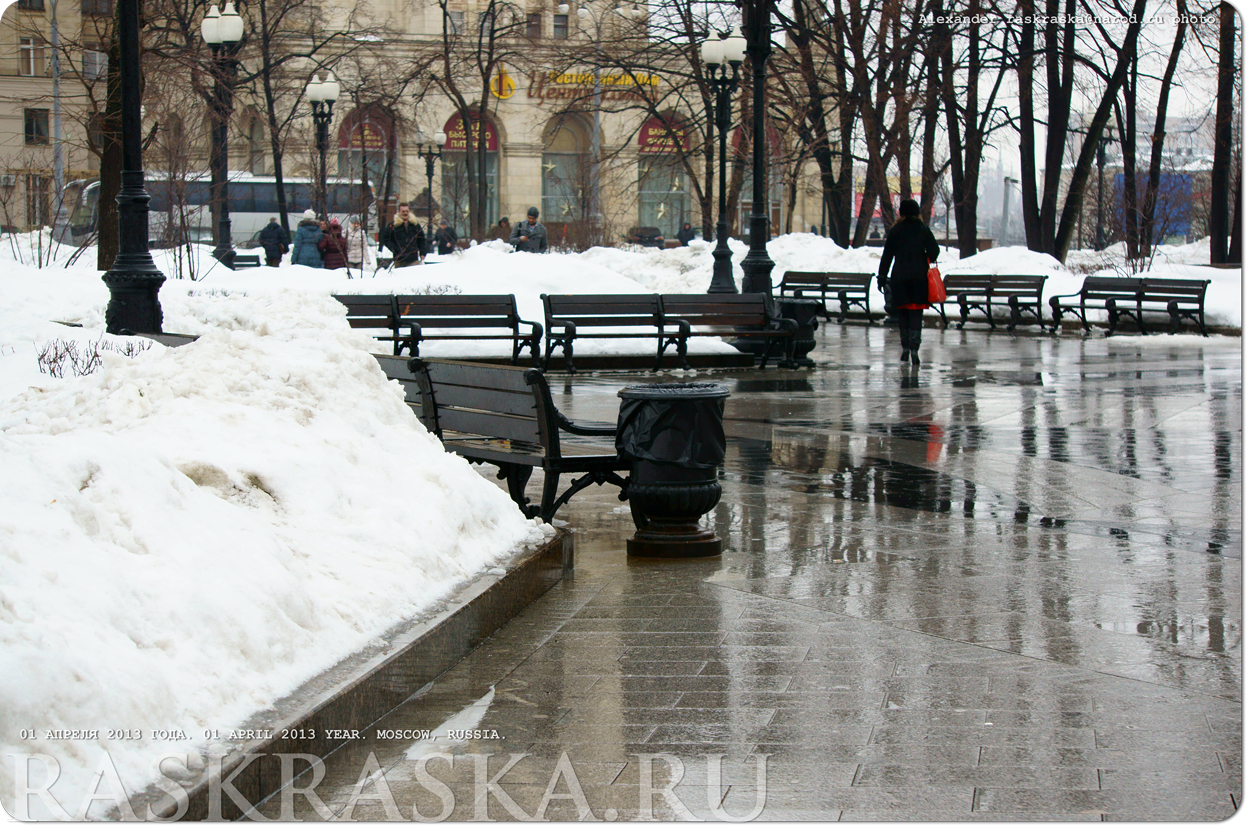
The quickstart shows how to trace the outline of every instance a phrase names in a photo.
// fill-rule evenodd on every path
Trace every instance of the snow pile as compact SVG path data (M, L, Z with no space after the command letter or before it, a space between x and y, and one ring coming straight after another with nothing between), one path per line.
M343 319L340 306L322 293L298 292L280 304L278 295L186 295L170 297L178 324L199 315L202 338L180 349L153 348L130 359L105 351L102 370L85 377L43 380L0 405L0 644L0 796L12 806L14 752L49 754L62 766L53 793L71 815L90 788L91 772L106 751L128 789L139 789L157 775L152 764L165 754L186 753L191 773L204 766L204 730L227 730L336 661L362 648L388 627L435 604L458 584L477 575L517 548L542 541L551 529L524 518L503 491L443 449L420 425ZM47 740L44 729L99 729L98 740ZM163 744L151 738L156 729L180 729L189 739ZM108 739L109 728L141 730L144 738ZM19 731L35 727L39 740L19 742Z

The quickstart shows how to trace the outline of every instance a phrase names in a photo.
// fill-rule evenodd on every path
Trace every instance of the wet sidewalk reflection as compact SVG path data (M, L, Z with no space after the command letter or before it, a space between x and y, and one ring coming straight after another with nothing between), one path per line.
M627 561L630 512L609 487L583 491L560 515L577 533L577 574L539 600L478 650L377 726L408 732L472 723L469 732L415 743L362 739L331 758L317 794L325 807L295 800L297 817L500 819L657 818L859 820L1219 820L1234 814L1242 796L1242 436L1241 341L1224 338L1172 347L1134 336L1111 339L926 331L919 372L892 363L895 330L826 324L818 334L815 370L700 373L729 387L722 500L707 520L726 543L721 558L685 562ZM656 377L597 373L554 388L560 409L575 419L615 420L618 388Z

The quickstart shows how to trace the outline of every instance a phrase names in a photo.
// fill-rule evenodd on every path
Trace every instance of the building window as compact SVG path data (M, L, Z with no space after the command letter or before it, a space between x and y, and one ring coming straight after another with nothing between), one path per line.
M81 13L85 16L97 16L106 17L111 15L113 10L113 0L80 0L81 6Z
M556 14L553 18L553 39L568 39L569 33L569 15L565 14Z
M102 47L96 44L90 44L84 51L82 55L82 72L84 81L91 82L107 76L108 60L107 52L103 51Z
M691 209L688 180L679 156L658 155L641 159L639 165L638 225L656 227L665 238L673 238L683 222L691 220Z
M46 71L46 58L44 45L41 39L34 37L21 37L19 41L19 75L31 77L44 75Z
M526 37L530 39L538 39L542 37L542 21L543 17L541 13L529 13L526 18Z
M50 224L51 218L50 206L51 202L50 195L52 183L52 177L36 174L25 174L27 226L32 227L42 227Z
M265 128L263 122L258 118L253 118L249 124L248 170L255 175L262 175L266 174L265 163Z
M576 119L567 117L554 123L548 128L542 160L542 209L544 221L547 225L581 223L590 220L591 206L590 202L593 185L591 181L592 167L588 150L590 141L586 126Z
M17 0L16 6L20 9L27 10L40 11L44 10L44 4L43 0Z
M25 145L47 145L49 141L49 111L45 109L24 109L25 133Z
M480 35L485 39L490 39L496 34L497 14L496 10L492 8L478 14L478 30Z
M455 35L463 34L465 15L464 11L448 11L446 17L446 29L448 34Z

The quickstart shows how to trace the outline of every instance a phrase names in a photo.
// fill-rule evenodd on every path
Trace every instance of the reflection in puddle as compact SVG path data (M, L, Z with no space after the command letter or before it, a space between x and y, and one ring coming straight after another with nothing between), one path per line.
M1077 520L1047 515L1016 498L970 480L920 466L868 454L862 448L846 450L787 434L784 441L764 442L750 454L756 462L740 457L746 464L740 471L727 471L727 477L739 476L742 482L762 482L767 467L786 471L788 489L797 493L820 494L838 499L962 517L970 520L1001 521L1047 529L1109 538L1126 547L1145 544L1230 557L1240 557L1242 537L1230 533L1227 527L1194 528L1114 521ZM920 423L892 426L897 437L924 440L936 447L933 425ZM849 551L844 559L849 562L880 558Z

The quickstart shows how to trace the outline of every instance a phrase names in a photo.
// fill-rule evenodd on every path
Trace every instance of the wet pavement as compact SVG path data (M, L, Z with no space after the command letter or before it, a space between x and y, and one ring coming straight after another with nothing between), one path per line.
M626 559L624 543L634 529L628 509L608 486L583 491L557 516L576 532L576 570L470 656L326 762L324 777L309 794L285 793L282 816L309 819L667 819L1216 821L1234 814L1242 799L1242 437L1241 340L1169 346L1131 336L1112 339L925 330L924 366L914 373L897 364L896 331L830 323L819 332L815 369L699 373L729 387L724 495L708 521L726 543L721 558L673 562ZM615 420L621 387L658 380L655 375L599 374L553 380L558 405L575 419ZM277 796L260 812L279 817Z

